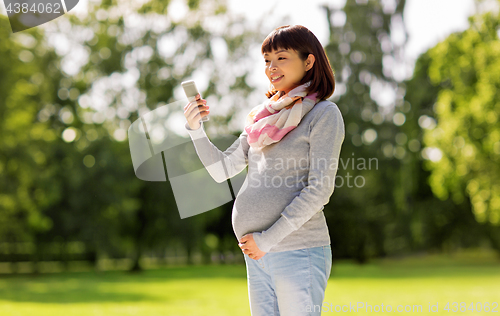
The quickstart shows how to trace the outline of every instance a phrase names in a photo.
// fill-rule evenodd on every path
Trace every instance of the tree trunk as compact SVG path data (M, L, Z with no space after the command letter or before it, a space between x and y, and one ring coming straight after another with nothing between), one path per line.
M144 208L140 208L137 212L136 216L137 218L137 222L138 228L135 236L136 246L136 250L133 259L133 263L130 272L139 272L143 270L140 264L140 260L142 256L144 246L143 243L146 227L146 216Z

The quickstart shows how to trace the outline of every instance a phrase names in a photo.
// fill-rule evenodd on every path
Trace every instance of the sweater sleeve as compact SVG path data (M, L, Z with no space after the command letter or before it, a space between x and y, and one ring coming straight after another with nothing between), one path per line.
M258 247L262 251L267 252L287 236L298 229L314 215L318 212L323 210L325 205L329 202L330 198L333 193L335 184L335 179L338 167L338 161L341 149L345 136L345 131L344 122L340 111L337 106L328 106L318 117L316 123L311 122L312 127L310 132L309 171L307 184L301 191L284 210L277 221L265 231L253 233L253 237Z
M202 163L213 179L218 183L220 183L240 173L248 164L248 152L249 146L247 140L247 134L244 130L238 138L227 150L223 151L219 150L208 138L204 130L203 123L201 125L198 129L192 130L186 122L185 127L194 143L195 149Z

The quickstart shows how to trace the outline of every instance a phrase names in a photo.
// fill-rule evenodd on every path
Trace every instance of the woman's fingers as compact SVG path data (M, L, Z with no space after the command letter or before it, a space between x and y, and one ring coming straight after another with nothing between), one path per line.
M206 100L200 99L200 100L189 102L184 108L184 112L189 111L189 109L191 109L197 106L206 106L207 103Z
M208 115L208 111L209 107L210 106L206 105L206 100L205 100L199 99L201 100L191 102L187 104L184 108L184 114L188 121L194 120L194 118L198 115L203 116L201 117Z
M199 105L206 104L206 100L202 99L201 98L200 94L198 94L197 96L196 94L195 100L192 101L187 104L184 108L185 112L186 110L191 104L195 103Z
M188 115L188 119L191 120L198 116L198 115L203 116L204 116L208 115L207 111L209 107L208 106L198 107L194 106L190 113Z
M263 257L261 256L256 255L252 252L248 252L250 251L246 248L242 248L242 252L248 256L250 258L256 260L258 260Z
M206 100L202 99L198 93L195 100L190 102L184 106L184 114L191 129L196 129L200 127L200 118L207 116L209 113L209 107Z
M196 110L200 111L205 110L209 108L206 104L206 100L197 100L199 101L194 101L189 103L187 106L187 111L190 112Z

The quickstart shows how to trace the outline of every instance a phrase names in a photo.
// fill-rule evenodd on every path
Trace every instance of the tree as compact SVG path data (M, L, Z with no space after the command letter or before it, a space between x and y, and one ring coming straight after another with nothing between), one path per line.
M141 116L158 107L174 101L183 96L175 94L182 81L190 77L199 78L198 85L203 96L214 102L231 100L232 110L225 116L212 116L213 124L208 126L208 135L216 137L219 132L227 133L227 125L238 108L245 106L240 102L253 89L245 82L252 65L247 62L247 51L257 37L261 37L260 33L248 30L241 18L228 16L223 2L201 1L186 1L187 14L182 18L177 17L177 12L171 12L168 1L151 1L140 5L127 3L127 11L122 11L123 3L116 0L90 4L90 14L82 18L74 17L57 25L56 32L73 46L74 50L61 50L61 68L68 80L63 92L78 90L76 100L67 99L68 105L76 119L73 128L80 131L93 129L98 135L115 140L126 146L126 132L131 123ZM165 245L167 239L177 239L184 243L189 255L196 244L203 242L204 216L189 221L194 224L179 230L181 225L169 184L159 183L143 183L138 179L129 181L142 184L135 189L136 195L130 198L130 208L126 204L114 206L112 214L121 220L106 223L120 233L118 238L112 239L101 229L97 229L100 247L108 245L110 240L122 240L108 246L105 252L112 252L121 242L121 251L131 253L134 262L132 270L140 270L139 260L144 252ZM96 151L91 156L97 157L107 147L98 145L89 146L88 138L74 141L83 143L87 154L93 147ZM88 202L98 204L91 208L95 218L102 220L102 207L109 208L104 201L96 200ZM180 107L176 112L169 113L165 120L174 119L183 112ZM83 55L78 62L72 62L72 55L79 50ZM133 168L121 171L133 175ZM74 34L88 34L76 38ZM222 26L216 29L213 25Z
M10 242L19 242L34 241L35 234L45 232L52 228L53 222L44 213L44 208L57 198L52 181L42 176L44 168L47 164L47 144L51 144L57 137L55 133L46 122L38 122L37 117L43 103L49 103L54 99L51 90L54 82L49 78L54 71L54 61L58 59L54 52L44 47L42 36L33 30L14 36L11 32L8 20L4 17L0 17L0 79L0 221L0 240Z
M195 78L204 97L233 108L225 115L213 115L207 133L215 138L220 133L236 132L229 126L234 113L246 105L242 101L252 90L245 79L253 66L246 52L263 35L258 31L249 31L244 19L228 15L223 1L186 1L187 13L182 19L170 9L169 1L154 1L138 4L106 0L99 3L90 2L88 15L66 15L49 24L16 35L23 43L14 42L6 18L1 19L0 112L0 239L7 241L32 241L35 245L33 260L50 260L46 244L54 241L61 245L61 256L67 258L64 248L69 241L83 241L93 262L101 255L115 257L129 256L133 261L132 270L140 270L140 258L148 251L156 251L176 242L183 243L190 255L203 241L206 226L222 216L220 210L181 223L169 183L144 183L134 175L125 133L133 120L157 107L176 100L175 89L190 76ZM181 113L181 109L175 113L169 113L167 120ZM225 229L227 234L233 234L231 229Z
M500 252L500 180L500 126L498 122L500 111L500 99L498 92L500 85L500 43L498 31L500 18L499 14L488 13L470 18L470 28L462 33L453 34L428 52L429 60L428 76L433 85L438 88L436 103L434 105L435 118L437 122L435 128L426 130L424 138L424 142L427 147L424 152L427 159L425 166L432 172L429 181L434 194L443 200L449 197L457 204L465 202L470 203L476 220L483 225L493 247Z
M341 153L336 192L331 202L324 210L331 229L332 243L338 257L354 257L360 262L366 262L371 256L380 256L411 248L411 238L408 227L413 215L406 197L409 193L408 183L411 176L403 168L411 159L406 148L408 136L404 134L401 126L405 121L405 113L410 110L404 102L405 86L401 81L405 78L396 70L402 63L402 48L406 40L402 14L406 1L347 0L343 9L325 6L330 32L330 42L325 48L336 75L337 91L332 99L338 104L343 115L346 128L346 136ZM382 100L380 96L382 91L394 93L392 100Z

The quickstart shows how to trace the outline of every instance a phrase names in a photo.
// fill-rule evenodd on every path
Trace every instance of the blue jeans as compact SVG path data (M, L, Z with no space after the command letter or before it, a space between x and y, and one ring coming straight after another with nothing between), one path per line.
M330 275L332 263L331 245L289 251L268 253L258 260L251 259L248 255L244 254L247 269L247 273L250 307L252 316L291 316L320 315L328 279Z

